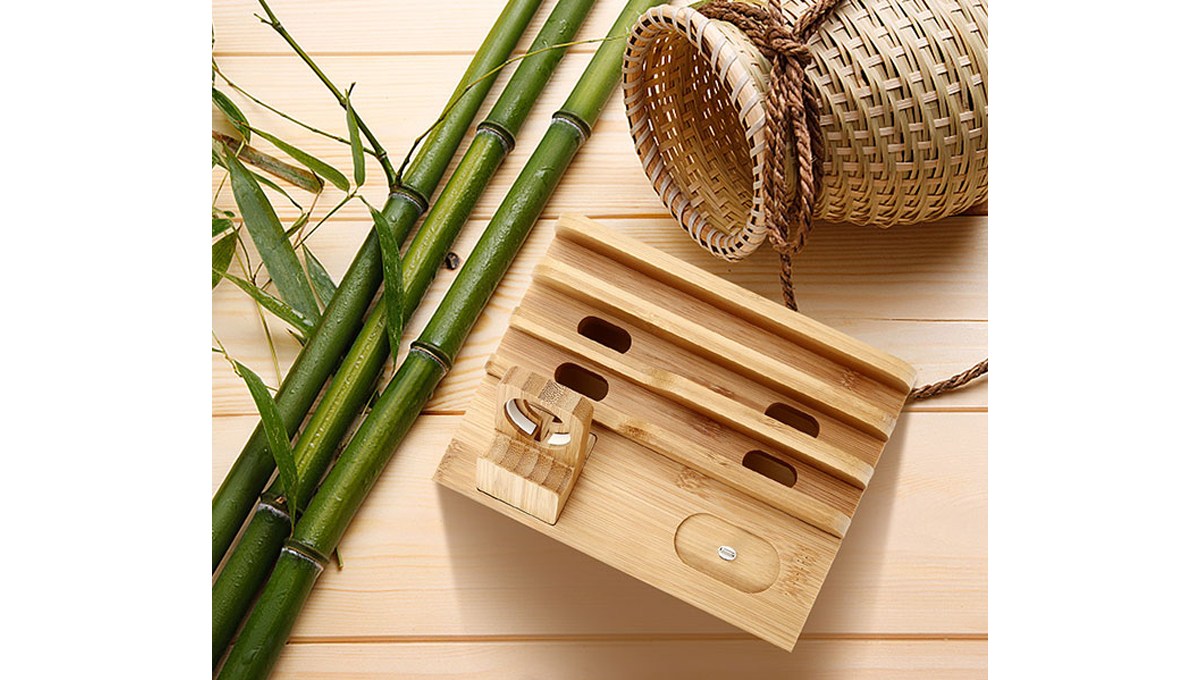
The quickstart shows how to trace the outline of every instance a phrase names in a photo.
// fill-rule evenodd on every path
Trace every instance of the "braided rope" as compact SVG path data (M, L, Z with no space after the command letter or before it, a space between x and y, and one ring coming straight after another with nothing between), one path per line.
M813 60L807 41L841 0L815 0L789 25L780 0L769 0L765 7L731 0L712 0L699 8L700 12L711 19L729 22L743 32L771 63L771 80L764 104L766 115L765 137L767 152L767 166L763 175L763 215L768 237L780 258L780 282L785 305L798 312L793 281L793 257L802 251L812 230L815 205L821 189L825 147L820 126L820 99L812 80L806 77L806 68ZM971 368L950 378L914 389L909 396L909 401L927 399L963 386L987 373L989 364L986 359ZM787 182L788 156L784 149L794 149L798 177L793 191Z
M984 360L969 369L950 378L915 389L909 394L908 401L916 401L935 397L945 392L959 388L986 374L988 370L988 359Z
M789 27L779 0L773 0L765 7L727 0L715 0L702 6L699 11L709 18L728 22L741 29L771 63L771 81L764 104L766 115L765 137L767 149L794 148L798 175L795 190L790 190L787 181L789 157L782 153L768 153L767 167L763 177L765 198L763 210L768 237L781 259L781 283L786 304L793 310L797 309L791 279L791 257L802 250L812 229L815 204L821 188L824 148L820 127L820 99L813 83L806 75L806 68L813 60L807 41L811 34L837 5L840 0L817 0Z

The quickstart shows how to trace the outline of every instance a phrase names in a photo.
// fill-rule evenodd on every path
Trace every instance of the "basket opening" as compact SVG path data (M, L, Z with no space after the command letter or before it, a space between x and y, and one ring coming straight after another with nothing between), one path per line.
M746 132L737 115L729 87L691 41L677 28L660 32L647 51L643 70L646 80L646 116L667 170L701 223L727 234L736 234L749 223L754 198L752 166Z

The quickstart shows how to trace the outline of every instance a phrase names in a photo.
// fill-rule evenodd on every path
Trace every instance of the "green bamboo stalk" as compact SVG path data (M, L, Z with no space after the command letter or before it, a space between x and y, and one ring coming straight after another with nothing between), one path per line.
M275 663L309 593L351 521L393 453L461 349L467 337L578 149L582 146L619 78L624 42L616 39L603 43L514 184L423 333L413 344L403 364L326 478L282 550L274 570L218 678L265 678ZM619 39L643 11L658 3L654 0L630 0L608 35Z
M395 184L381 212L396 234L396 241L403 242L419 216L423 213L461 141L498 74L498 68L509 56L542 0L510 0L462 77L444 112L442 122L431 132L399 182ZM290 436L296 432L327 378L360 329L363 317L383 278L378 237L372 229L364 241L321 319L279 388L275 399ZM212 519L212 567L214 572L275 469L260 421L213 498Z
M511 149L530 111L595 0L560 0L485 120L479 126L474 139L401 260L404 279L403 318L409 320L489 181ZM337 446L369 397L388 356L385 306L377 303L299 437L293 452L301 475L294 501L302 511L335 455ZM235 546L212 588L212 639L214 667L219 661L290 533L291 527L282 481L277 479L259 501L242 540Z

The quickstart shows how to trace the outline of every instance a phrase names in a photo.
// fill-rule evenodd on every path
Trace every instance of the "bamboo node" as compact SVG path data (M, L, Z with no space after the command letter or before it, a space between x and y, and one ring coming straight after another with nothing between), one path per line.
M584 120L570 111L563 110L559 110L552 115L552 121L561 121L566 123L577 129L581 136L581 140L585 141L592 135L592 127Z
M515 139L512 133L499 124L488 120L484 120L476 128L478 134L490 134L497 138L504 148L506 154L512 151L515 146Z
M440 366L444 375L449 372L452 362L445 354L435 347L419 341L415 341L410 346L410 354L414 354L423 355L432 360Z
M287 511L281 506L284 501L280 498L275 497L267 498L265 495L259 502L258 509L263 510L280 518L288 520L290 523L291 518Z
M330 558L311 546L305 544L294 538L289 538L285 543L282 551L293 555L303 561L311 564L316 567L319 571L323 571L330 561Z
M419 213L423 214L429 207L428 199L420 193L420 191L404 183L399 183L391 190L390 198L397 198L409 201L417 208Z

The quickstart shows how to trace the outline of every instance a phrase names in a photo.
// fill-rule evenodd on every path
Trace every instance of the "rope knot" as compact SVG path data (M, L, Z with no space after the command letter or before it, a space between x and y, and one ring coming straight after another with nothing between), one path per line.
M811 51L807 43L797 39L787 32L780 31L778 27L773 27L771 33L768 44L769 50L774 58L781 58L785 60L794 60L802 68L806 67L812 60Z
M765 6L729 0L714 0L698 8L706 17L731 23L744 32L753 44L772 62L771 81L764 103L766 118L764 132L766 166L763 178L763 219L768 238L779 254L781 262L780 278L785 302L790 309L797 310L791 278L791 257L803 249L812 227L816 202L821 188L824 147L819 121L820 99L814 84L806 75L806 68L814 59L807 40L837 5L840 0L814 0L792 22L783 12L781 0L770 0ZM789 166L794 158L795 172Z

